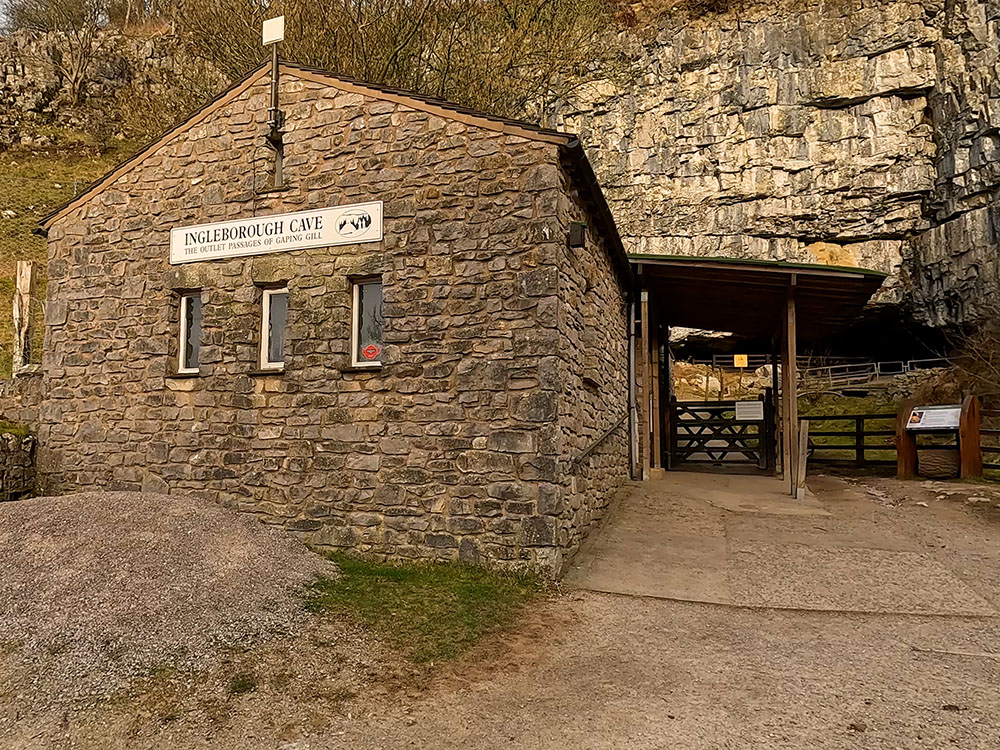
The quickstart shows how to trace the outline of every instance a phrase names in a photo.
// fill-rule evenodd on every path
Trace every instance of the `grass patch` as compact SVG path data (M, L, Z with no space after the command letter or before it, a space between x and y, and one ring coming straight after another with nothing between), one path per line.
M4 420L0 420L0 434L11 434L22 438L29 435L29 428L25 425L8 422Z
M41 218L82 191L83 187L104 173L123 156L121 151L98 153L82 139L79 143L72 141L74 148L36 152L13 150L0 154L0 378L10 377L12 343L13 339L11 305L14 287L14 272L17 260L32 260L39 264L36 309L32 311L40 320L41 302L44 298L46 277L46 241L33 233ZM39 361L41 350L41 325L36 325L37 339L34 343L33 361Z
M452 563L381 563L364 561L336 553L330 556L342 570L340 579L321 579L310 588L306 606L311 612L340 614L356 620L378 633L388 644L416 663L427 663L456 657L486 635L508 625L522 608L544 590L543 580L536 575L494 572L484 568Z

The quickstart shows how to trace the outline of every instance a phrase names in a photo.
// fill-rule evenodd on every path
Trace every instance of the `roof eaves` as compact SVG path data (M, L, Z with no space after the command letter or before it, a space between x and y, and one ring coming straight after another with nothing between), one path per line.
M604 238L613 263L621 281L630 294L636 287L636 276L619 233L612 213L580 140L573 136L570 142L561 147L561 151L565 154L575 168L571 173L585 193L594 209L596 221Z
M737 266L742 265L756 267L762 270L769 270L793 272L799 271L833 275L840 274L860 275L883 279L887 278L889 274L877 270L858 267L771 260L738 258L719 256L700 256L639 253L630 253L628 256L631 261L645 263L650 262L655 263L674 264L678 263L729 266Z
M357 93L381 100L390 101L454 120L496 131L541 141L567 145L577 138L572 134L542 127L529 122L499 116L469 108L455 103L413 92L363 81L322 69L290 62L282 62L281 66L307 79L334 86L344 91Z

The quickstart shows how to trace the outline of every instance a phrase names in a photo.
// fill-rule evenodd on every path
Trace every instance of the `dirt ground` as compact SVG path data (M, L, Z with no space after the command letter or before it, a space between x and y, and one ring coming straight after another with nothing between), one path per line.
M741 553L763 527L796 547L895 551L948 571L950 578L924 577L920 565L909 575L914 601L932 603L937 614L898 615L875 606L870 613L836 611L840 603L802 585L810 571L785 571L801 575L796 591L806 606L787 609L695 603L661 598L574 591L536 610L492 668L480 666L464 676L444 678L421 696L374 707L359 720L341 723L325 736L296 745L296 749L410 747L461 748L727 749L748 748L1000 748L1000 619L987 613L1000 603L1000 491L991 485L903 483L888 479L846 480L825 478L816 482L827 516L729 517L727 538ZM929 589L957 586L957 581L982 603L979 614L947 614L948 593ZM827 567L814 579L817 590L831 585L834 571ZM730 574L741 581L743 554L734 554ZM900 572L889 565L886 576L899 577ZM874 555L871 564L880 566L885 558ZM902 586L894 579L889 596Z
M147 690L101 712L66 716L64 733L22 747L279 748L283 750L433 748L739 749L745 748L996 749L1000 744L1000 554L1000 489L990 485L822 479L818 499L829 515L764 518L725 511L723 538L734 552L724 557L742 596L750 582L793 573L795 586L780 589L781 596L801 596L803 607L704 603L567 588L533 607L512 630L491 639L457 662L421 672L391 661L365 633L313 630L294 643L273 645L234 656L234 664L207 687L189 686L181 676L154 676ZM898 615L889 607L847 612L837 609L845 582L835 579L840 556L781 557L784 568L755 579L744 576L746 556L778 540L788 547L873 551L864 564L845 567L842 579L857 576L856 589L874 589L887 551L921 563L908 572L894 563L885 567L895 593L912 586L913 601L928 603L926 611ZM232 690L231 675L254 669L258 684L245 694ZM948 591L961 584L961 605L950 611ZM822 573L811 578L801 560L816 560Z

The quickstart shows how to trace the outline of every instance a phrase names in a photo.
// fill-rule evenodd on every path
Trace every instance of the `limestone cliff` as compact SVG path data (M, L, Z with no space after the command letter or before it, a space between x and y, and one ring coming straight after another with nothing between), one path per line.
M998 187L1000 99L997 76L997 0L907 1L833 0L730 3L723 9L673 7L658 14L655 33L628 35L630 75L589 86L554 113L553 122L582 134L631 251L783 259L880 268L894 274L882 300L902 300L918 319L937 325L961 324L973 318L996 281L996 217L989 205Z

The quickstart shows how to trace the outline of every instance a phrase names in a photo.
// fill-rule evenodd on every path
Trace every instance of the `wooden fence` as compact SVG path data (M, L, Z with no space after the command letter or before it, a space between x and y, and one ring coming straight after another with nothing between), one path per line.
M993 426L1000 424L1000 411L982 409L981 414L982 420L980 428L980 447L983 457L983 469L1000 470L1000 428Z
M817 463L861 467L879 465L896 466L895 447L893 441L896 432L893 425L897 417L896 413L882 414L814 415L800 417L801 421L810 422L809 439L809 463ZM870 442L871 438L884 438L881 441ZM885 423L884 427L877 423Z

